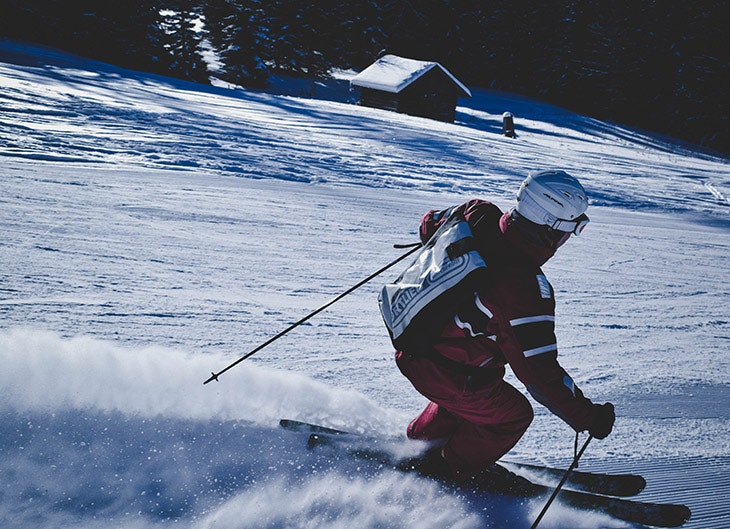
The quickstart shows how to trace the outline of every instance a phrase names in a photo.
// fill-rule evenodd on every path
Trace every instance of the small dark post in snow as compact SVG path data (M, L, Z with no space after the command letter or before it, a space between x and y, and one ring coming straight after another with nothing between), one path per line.
M513 114L509 112L504 112L503 116L502 131L503 135L512 138L516 137L515 136L514 123Z

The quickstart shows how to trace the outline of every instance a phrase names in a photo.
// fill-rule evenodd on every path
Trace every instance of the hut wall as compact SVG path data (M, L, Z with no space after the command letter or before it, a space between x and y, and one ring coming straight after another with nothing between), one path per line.
M438 68L434 68L407 87L401 93L398 111L409 114L453 123L455 116L455 109L458 99L458 89L454 86L453 81Z
M369 88L361 87L360 100L360 105L376 108L449 122L453 122L455 118L455 108L458 101L459 89L447 75L439 68L433 68L397 94Z
M360 92L360 104L364 106L383 109L393 111L398 111L400 95L396 94L368 88L361 87Z

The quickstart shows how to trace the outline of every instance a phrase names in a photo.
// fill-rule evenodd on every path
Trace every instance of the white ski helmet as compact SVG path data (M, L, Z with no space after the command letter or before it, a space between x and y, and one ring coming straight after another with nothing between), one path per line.
M561 170L547 170L530 174L524 181L518 191L516 211L523 217L536 224L545 226L557 230L578 235L588 223L590 219L585 215L588 205L588 201L586 193L583 187L577 179Z

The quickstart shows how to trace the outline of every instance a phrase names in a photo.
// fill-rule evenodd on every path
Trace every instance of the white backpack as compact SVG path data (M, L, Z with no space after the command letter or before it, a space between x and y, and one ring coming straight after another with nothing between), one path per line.
M415 354L428 352L434 339L453 315L464 296L474 292L476 283L487 272L487 264L478 250L470 227L461 213L452 210L448 218L416 255L415 259L395 281L384 286L378 299L382 316L394 346L399 350Z

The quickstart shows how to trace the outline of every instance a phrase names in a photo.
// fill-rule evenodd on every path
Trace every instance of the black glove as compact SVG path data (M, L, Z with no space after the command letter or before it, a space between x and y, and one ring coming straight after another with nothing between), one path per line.
M594 418L589 430L589 434L598 439L603 439L611 433L615 420L615 416L614 405L611 403L607 403L600 405L594 405Z

